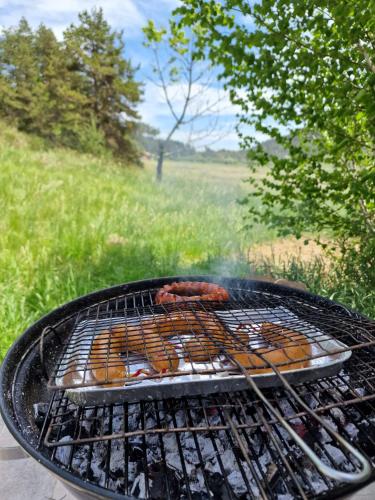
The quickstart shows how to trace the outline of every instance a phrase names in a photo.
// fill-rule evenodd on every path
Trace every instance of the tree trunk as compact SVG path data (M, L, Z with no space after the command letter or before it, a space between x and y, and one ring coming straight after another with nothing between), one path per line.
M157 182L161 182L162 178L163 158L164 158L164 146L163 142L160 142L159 145L159 149L157 165L156 176L156 180Z

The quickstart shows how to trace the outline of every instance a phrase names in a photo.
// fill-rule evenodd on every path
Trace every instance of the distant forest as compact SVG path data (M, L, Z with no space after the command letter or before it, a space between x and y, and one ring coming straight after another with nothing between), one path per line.
M166 153L167 158L177 161L189 161L202 163L206 163L210 162L215 163L231 164L246 163L247 159L247 152L243 150L213 149L207 146L202 149L197 150L194 146L175 140L169 140L168 147ZM144 124L141 124L136 134L136 140L144 151L150 156L156 158L158 154L159 142L157 138L158 131L152 127ZM285 152L282 148L274 139L263 141L262 146L267 153L281 157L285 156Z
M175 140L169 140L165 155L169 159L175 160L201 162L205 163L210 162L226 163L230 164L235 163L242 163L246 161L246 151L220 150L214 150L206 146L203 150L198 150L191 145ZM142 149L150 156L156 159L158 154L159 149L158 130L143 124L139 128L136 137L137 141Z

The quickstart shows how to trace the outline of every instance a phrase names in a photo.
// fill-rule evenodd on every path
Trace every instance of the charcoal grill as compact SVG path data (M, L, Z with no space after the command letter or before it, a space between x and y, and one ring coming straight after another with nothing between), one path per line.
M305 292L263 282L222 278L219 282L230 291L232 303L248 308L280 307L286 308L324 333L340 341L352 354L338 374L291 386L277 367L272 367L281 381L281 387L259 390L250 376L248 390L147 401L78 406L68 398L66 387L55 387L53 382L77 321L103 315L116 316L158 311L153 302L155 291L165 284L178 280L219 281L213 277L202 276L190 277L185 276L136 282L100 291L73 301L52 312L30 327L12 347L3 363L0 376L0 409L6 425L23 448L62 480L82 498L167 498L173 499L244 498L334 498L357 487L356 480L372 481L372 466L375 459L375 351L375 323L343 306ZM318 469L311 459L310 448L322 464ZM331 428L354 447L339 441ZM371 471L364 471L363 456L371 466ZM215 305L201 304L212 309Z

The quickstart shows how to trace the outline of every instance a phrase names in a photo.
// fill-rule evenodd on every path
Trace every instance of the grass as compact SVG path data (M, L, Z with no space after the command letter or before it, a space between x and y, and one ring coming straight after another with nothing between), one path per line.
M280 260L276 254L272 256L266 255L262 258L249 264L253 266L256 270L256 274L274 279L282 278L292 281L299 281L307 285L310 292L324 296L336 302L338 302L371 318L375 318L375 291L371 285L362 283L348 277L342 276L339 266L329 261L322 255L316 255L312 254L310 259L306 259L304 255L294 254L285 255L284 259ZM278 248L277 242L272 243Z
M241 231L243 208L235 202L252 186L241 181L248 176L248 170L242 165L166 163L163 184L154 183L154 165L148 162L144 169L125 168L110 160L100 159L62 149L45 150L40 141L3 126L0 133L0 360L17 336L36 319L64 302L91 291L127 281L165 275L206 273L243 276L263 274L306 282L311 291L333 298L374 317L375 313L374 292L362 288L356 283L339 279L321 256L313 253L306 258L295 252L290 252L289 242L275 241L273 233L258 225L250 234ZM262 257L254 259L255 252L248 249L256 245ZM274 246L268 254L264 242L273 241Z
M246 270L243 264L244 249L251 243L249 236L241 232L242 218L241 208L235 201L244 194L246 187L241 181L248 173L245 166L206 165L166 163L164 182L158 186L154 181L153 165L147 164L145 169L127 169L109 160L99 159L62 149L44 150L36 140L4 126L0 134L0 332L0 356L4 355L10 344L30 323L53 308L75 297L94 290L120 283L149 277L187 273L245 274ZM255 241L270 238L270 233L259 227Z

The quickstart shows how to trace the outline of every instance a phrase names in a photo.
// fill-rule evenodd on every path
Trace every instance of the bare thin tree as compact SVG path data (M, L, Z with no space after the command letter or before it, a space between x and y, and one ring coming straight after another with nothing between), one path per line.
M171 25L169 33L166 29L157 30L151 21L144 30L146 37L146 44L152 52L154 61L153 70L154 77L150 79L155 86L159 88L173 120L171 128L164 138L160 138L156 172L157 182L162 180L164 158L170 142L176 131L182 127L188 127L189 144L207 137L217 135L225 95L217 86L215 73L211 66L198 61L195 56L196 47L194 33L190 32L188 37ZM200 121L206 125L198 131L193 125Z

